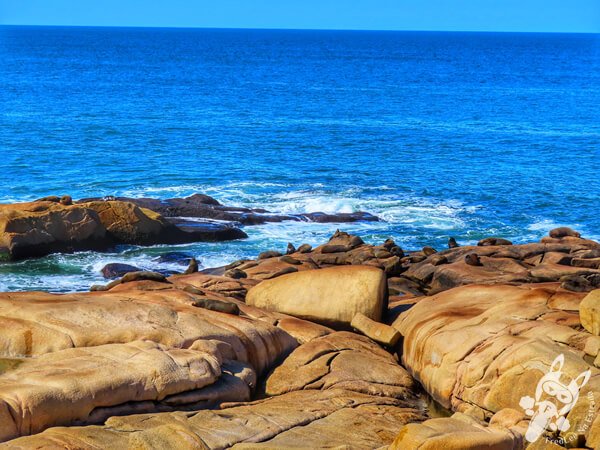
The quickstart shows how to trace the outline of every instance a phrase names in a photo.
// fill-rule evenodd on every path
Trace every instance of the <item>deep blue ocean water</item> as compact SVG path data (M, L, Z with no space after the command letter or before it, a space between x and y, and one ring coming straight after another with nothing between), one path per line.
M379 223L334 225L285 223L246 228L249 240L217 244L197 244L176 247L197 255L206 268L222 264L271 248L284 249L287 242L318 244L339 227L375 243L391 236L406 249L430 245L443 248L449 235L465 244L493 234L520 242L538 239L555 225L570 225L591 237L600 238L600 35L550 34L161 29L28 27L0 27L0 202L29 200L52 194L77 197L107 195L174 197L199 192L209 194L226 204L261 207L280 212L347 212L364 209L385 219ZM98 270L107 262L125 262L152 267L151 257L173 248L159 247L147 249L132 248L109 254L58 255L0 266L0 289L79 290L101 280Z

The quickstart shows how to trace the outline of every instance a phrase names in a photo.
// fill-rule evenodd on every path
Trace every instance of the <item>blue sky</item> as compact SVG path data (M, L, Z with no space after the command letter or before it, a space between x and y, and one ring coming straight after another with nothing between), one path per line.
M0 0L0 24L71 25L200 27L346 29L509 31L600 32L600 0L293 0L106 0Z

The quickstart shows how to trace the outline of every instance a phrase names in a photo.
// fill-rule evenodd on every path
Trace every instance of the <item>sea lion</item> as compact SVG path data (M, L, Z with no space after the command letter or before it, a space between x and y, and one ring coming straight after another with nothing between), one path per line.
M199 267L198 263L196 259L192 257L190 260L190 262L187 269L184 271L184 275L192 274L198 272Z
M464 259L466 264L472 266L480 266L484 265L482 264L479 256L475 253L470 253L466 255Z

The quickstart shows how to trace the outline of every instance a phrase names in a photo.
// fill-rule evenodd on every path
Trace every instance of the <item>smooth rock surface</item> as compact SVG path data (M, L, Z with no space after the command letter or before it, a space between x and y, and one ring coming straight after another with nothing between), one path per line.
M373 267L363 266L344 266L339 267L305 271L285 275L262 282L248 292L246 299L247 304L271 311L276 311L317 322L335 325L349 326L355 314L359 312L376 321L380 321L387 304L386 279L383 271Z

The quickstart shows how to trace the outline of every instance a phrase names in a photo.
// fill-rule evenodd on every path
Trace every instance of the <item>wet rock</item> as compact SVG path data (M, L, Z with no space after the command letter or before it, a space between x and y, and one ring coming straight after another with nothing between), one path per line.
M180 252L168 252L163 254L162 254L155 258L153 258L153 261L162 264L178 264L184 266L188 266L191 260L194 256L188 253Z
M221 204L214 198L201 194L195 194L185 198L173 198L164 200L149 198L110 197L81 199L79 203L98 201L114 200L127 202L156 212L167 218L184 217L223 221L245 225L258 225L271 222L294 221L308 221L322 223L332 223L336 222L345 223L364 221L379 221L377 217L365 212L330 214L319 212L313 212L289 215L275 214L259 208L230 207Z
M374 320L380 321L387 301L386 292L386 281L384 272L376 268L364 266L343 266L316 270L309 270L278 277L261 283L249 290L246 299L247 304L272 311L276 311L320 323L338 326L349 326L355 314L359 312Z
M296 252L296 248L295 247L292 243L288 243L286 249L286 254L288 255L292 254Z
M110 263L101 268L101 272L104 277L108 279L121 277L126 274L130 272L139 272L141 269L131 265L122 263Z

